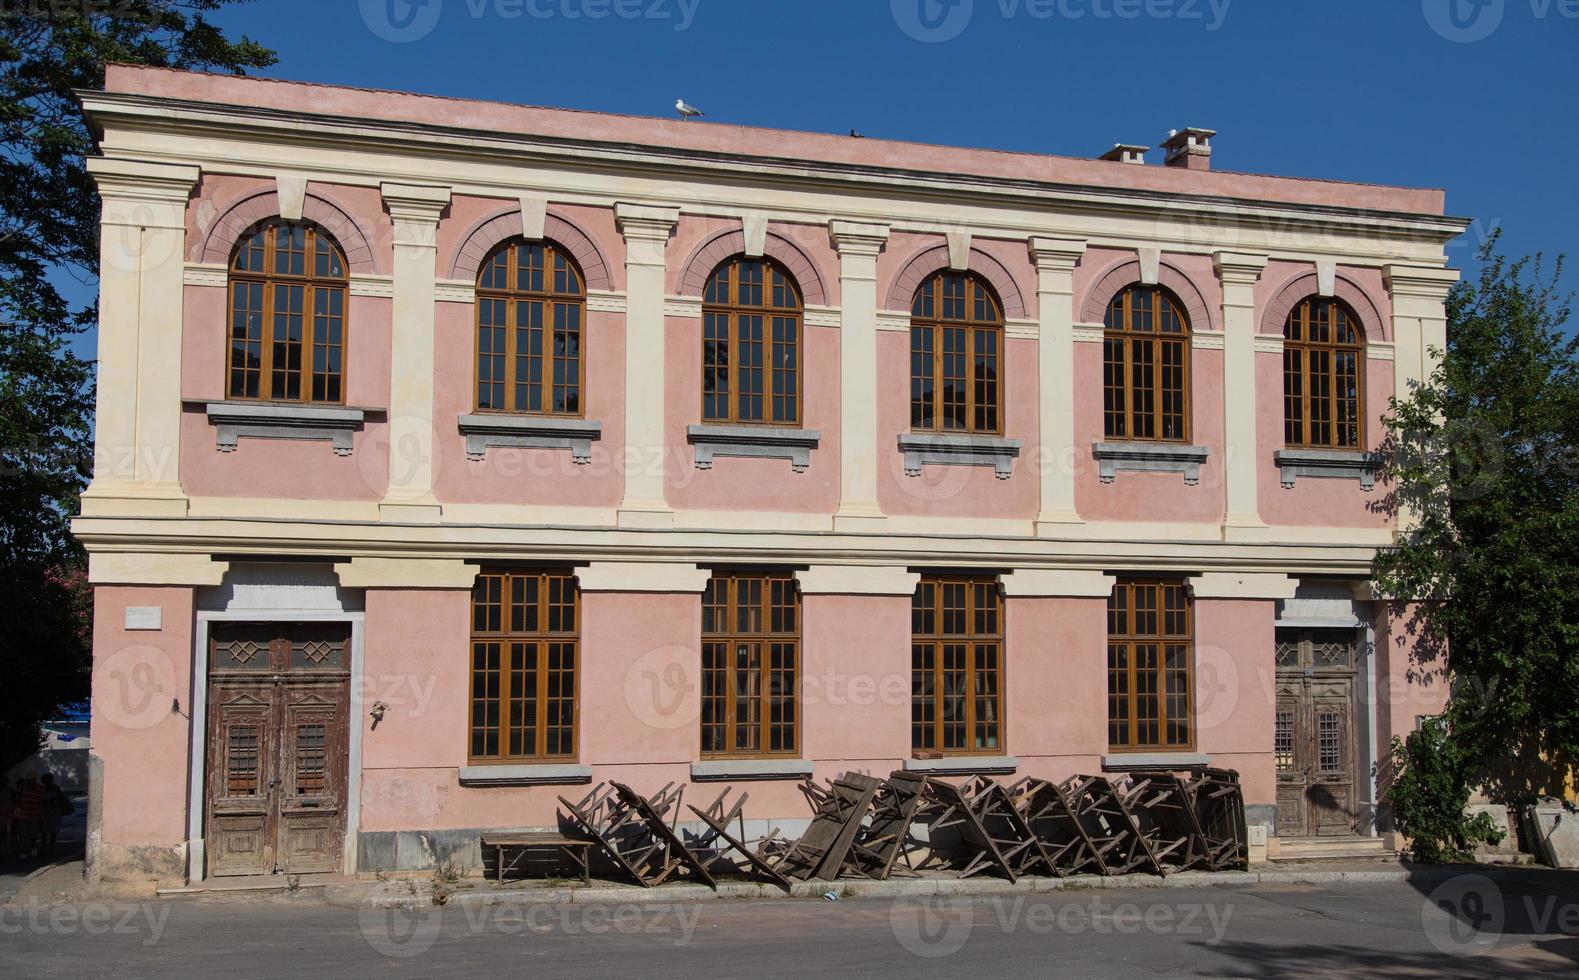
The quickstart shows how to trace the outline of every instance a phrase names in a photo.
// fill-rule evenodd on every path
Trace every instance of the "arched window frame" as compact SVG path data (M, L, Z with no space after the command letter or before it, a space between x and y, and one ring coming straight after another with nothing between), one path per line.
M475 349L473 403L479 413L527 415L579 418L585 415L586 313L586 280L583 271L568 249L551 239L529 240L517 236L497 244L478 266L474 324ZM522 311L538 313L537 323L521 326ZM534 354L531 332L538 332ZM523 260L528 282L522 286Z
M1366 445L1365 416L1366 345L1363 321L1347 303L1335 298L1309 296L1294 305L1284 323L1284 442L1286 447L1363 451ZM1345 379L1353 385L1345 398ZM1331 314L1325 319L1317 315L1324 311Z
M701 419L707 423L765 425L799 427L802 416L804 342L804 306L800 284L783 264L772 258L737 254L717 264L707 277L703 291L701 361ZM742 279L741 270L760 268L760 281Z
M910 411L912 431L1000 435L1003 431L1003 373L1005 336L1003 306L996 293L984 278L967 271L941 270L928 276L917 288L913 298L910 333ZM950 425L945 406L958 403L945 399L945 388L938 379L957 376L964 380L963 424ZM956 353L964 357L963 374L949 374L947 358ZM985 357L991 364L990 378L980 371L977 359ZM958 335L959 352L948 351L952 335Z
M227 276L229 324L226 348L226 397L232 400L340 404L345 403L349 271L344 252L331 235L310 221L289 221L272 216L250 227L232 247Z
M1159 285L1135 284L1118 291L1109 302L1105 313L1103 393L1104 437L1111 441L1190 443L1192 422L1191 385L1191 325L1182 302L1171 290ZM1150 376L1141 380L1135 374L1145 366L1150 367ZM1179 327L1176 331L1164 329L1169 319ZM1142 352L1149 352L1149 366L1142 359ZM1177 375L1170 384L1169 373Z

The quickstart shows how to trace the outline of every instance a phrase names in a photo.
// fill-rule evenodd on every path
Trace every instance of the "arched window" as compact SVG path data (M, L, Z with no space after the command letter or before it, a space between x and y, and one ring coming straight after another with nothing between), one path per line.
M1105 319L1104 344L1104 432L1107 439L1177 442L1190 442L1189 369L1190 326L1179 302L1168 290L1158 286L1135 285L1121 291L1110 302Z
M517 238L499 245L484 260L478 274L476 307L477 331L476 409L481 412L506 412L579 417L583 412L583 334L585 291L583 274L565 249L551 241L525 241Z
M1284 328L1284 374L1285 446L1362 450L1364 433L1360 421L1364 411L1361 373L1364 361L1364 335L1359 320L1352 310L1336 299L1311 297L1298 304L1290 313Z
M234 399L343 403L348 279L343 252L331 236L311 223L270 218L244 233L233 252L229 271L230 323L227 363L227 397Z
M942 270L921 283L912 305L910 385L911 425L914 430L999 434L1002 429L1002 398L1001 373L1003 338L1003 317L1000 303L986 282L969 273Z
M801 417L800 383L802 298L797 283L784 268L771 259L738 256L721 263L708 278L703 297L702 412L704 421L798 425Z

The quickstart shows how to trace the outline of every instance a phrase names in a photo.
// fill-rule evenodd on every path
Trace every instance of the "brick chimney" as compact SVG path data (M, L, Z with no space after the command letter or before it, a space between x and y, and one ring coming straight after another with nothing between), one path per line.
M1166 155L1164 163L1170 167L1181 167L1193 170L1210 170L1211 140L1216 134L1212 129L1188 128L1171 131L1168 138L1163 144Z
M1099 160L1141 165L1145 165L1145 154L1151 147L1119 143L1100 156Z

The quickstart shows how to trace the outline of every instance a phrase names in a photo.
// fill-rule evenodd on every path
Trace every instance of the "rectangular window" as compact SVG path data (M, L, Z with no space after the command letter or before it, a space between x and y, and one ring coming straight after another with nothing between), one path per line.
M912 603L912 750L919 754L995 754L1002 751L1002 699L1003 663L1002 604L1000 588L995 578L975 576L926 576L921 579Z
M469 757L474 762L500 762L574 758L576 753L577 675L579 655L579 593L574 575L568 570L483 570L473 588L471 640L471 711Z
M798 704L800 595L792 572L716 572L709 581L703 596L701 751L704 756L795 756L799 750L799 717Z
M1193 748L1193 659L1192 608L1184 583L1176 580L1125 580L1116 584L1108 602L1108 671L1109 745L1113 750L1186 749Z

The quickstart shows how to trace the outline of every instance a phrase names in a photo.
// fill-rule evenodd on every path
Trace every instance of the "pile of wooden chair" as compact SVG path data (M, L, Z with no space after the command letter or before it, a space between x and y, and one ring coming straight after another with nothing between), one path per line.
M795 881L912 876L930 868L946 868L963 878L987 871L1013 881L1025 875L1121 874L1142 871L1164 876L1174 871L1245 869L1249 859L1243 800L1236 771L1206 768L1186 777L1170 772L1135 772L1119 778L1077 775L1057 783L1029 777L1007 786L982 775L958 783L899 769L884 779L850 771L824 784L808 779L800 786L813 814L803 835L787 840L775 829L753 840L746 834L744 810L748 795L727 789L707 807L688 806L704 830L689 833L679 823L683 786L667 785L648 798L619 782L600 784L578 803L559 798L576 830L597 844L620 871L649 888L683 875L716 889L719 875L747 875L789 890ZM912 832L919 824L928 828L925 842Z

